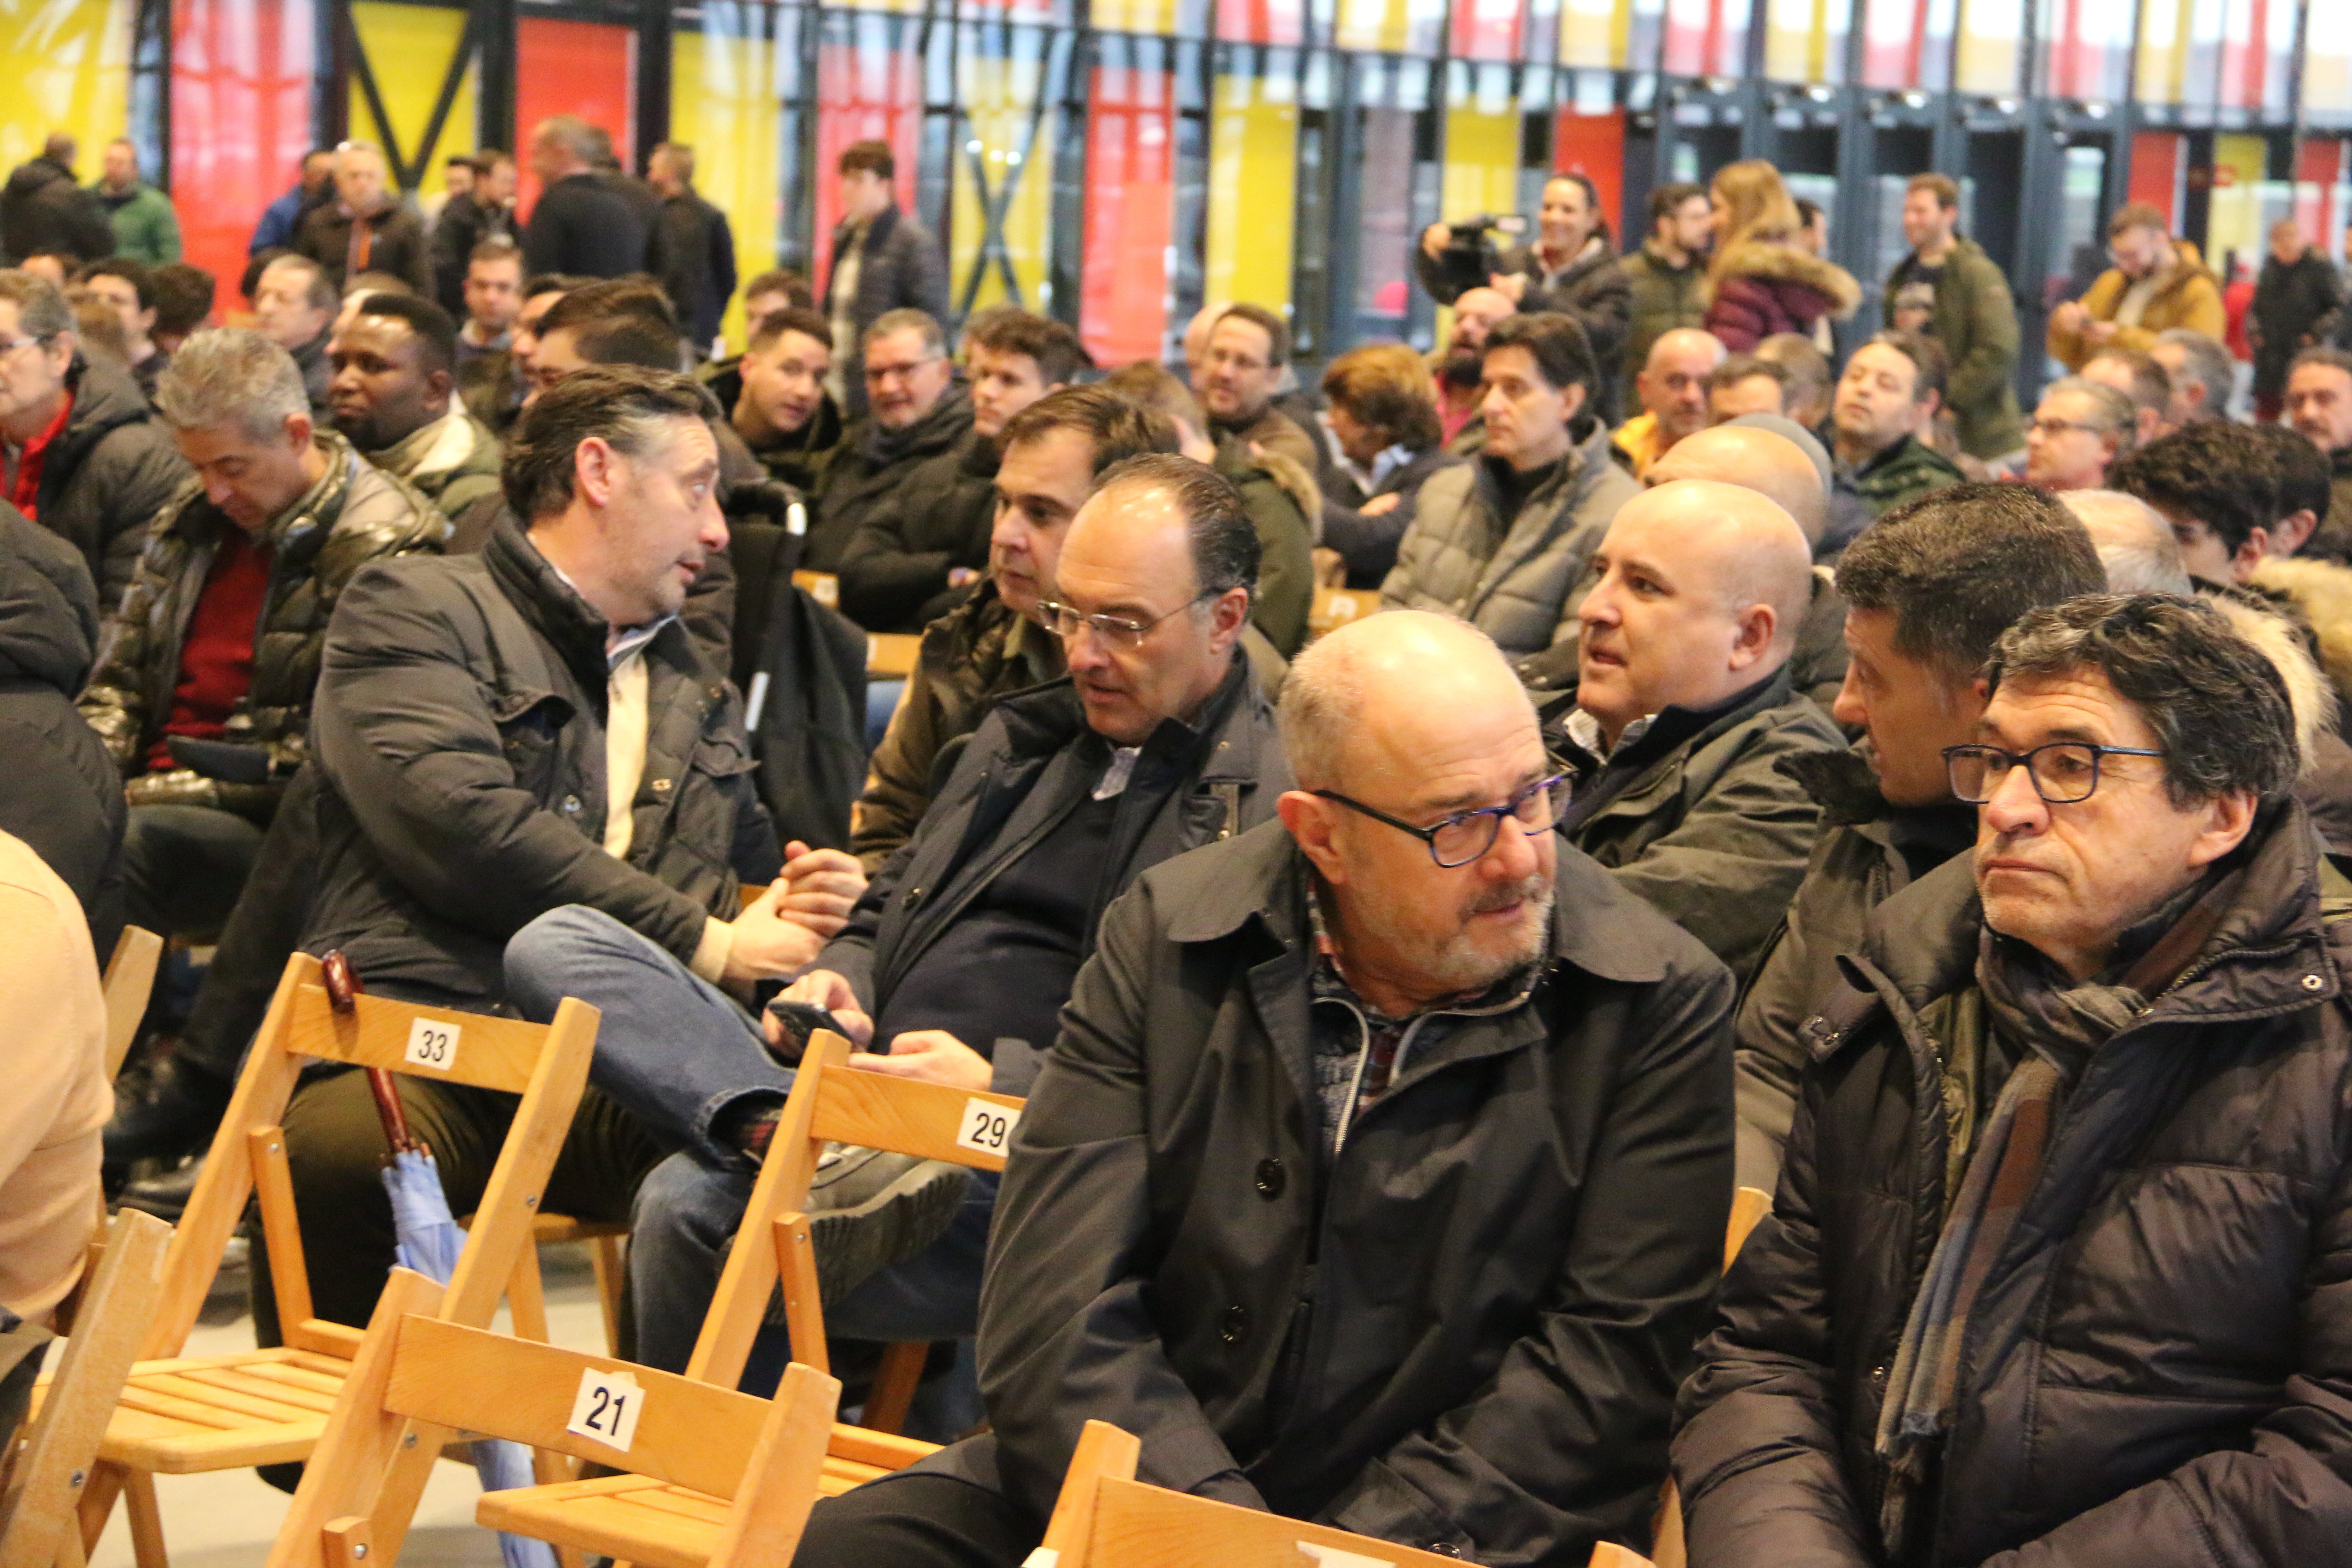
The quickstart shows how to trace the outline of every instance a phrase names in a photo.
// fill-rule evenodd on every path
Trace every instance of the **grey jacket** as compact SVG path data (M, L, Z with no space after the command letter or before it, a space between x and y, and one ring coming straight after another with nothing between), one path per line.
M913 308L926 311L945 327L950 316L950 272L939 242L921 223L894 206L875 217L866 228L856 277L856 296L846 310L857 335L843 375L850 406L844 411L855 418L867 410L863 376L863 332L880 316L892 309ZM844 248L856 231L845 221L833 232L833 262L821 308L830 319L840 306L833 293Z
M1042 1522L1086 1419L1103 1418L1142 1438L1141 1478L1493 1564L1581 1564L1600 1536L1645 1542L1663 1458L1668 1406L1712 1298L1729 1190L1728 978L1708 954L1571 851L1559 854L1550 951L1524 997L1453 1022L1437 1044L1400 1062L1396 1080L1331 1152L1313 1086L1307 866L1282 826L1274 823L1147 871L1109 912L1018 1128L996 1211L981 1314L982 1382L994 1431L924 1462L1002 1489Z
M1804 788L1776 765L1784 758L1845 751L1845 737L1810 699L1793 690L1788 666L1725 708L1702 716L1670 709L1654 720L1650 732L1601 764L1567 739L1563 728L1547 732L1557 752L1580 764L1577 789L1563 824L1568 837L1633 891L1707 946L1738 976L1749 973L1802 879L1820 818L1820 807Z
M1500 461L1484 458L1432 474L1422 486L1414 520L1399 545L1397 563L1381 588L1382 607L1426 609L1461 617L1485 631L1512 658L1549 647L1569 598L1619 508L1642 492L1639 484L1609 459L1609 430L1602 425L1570 451L1554 479L1530 496L1507 527Z

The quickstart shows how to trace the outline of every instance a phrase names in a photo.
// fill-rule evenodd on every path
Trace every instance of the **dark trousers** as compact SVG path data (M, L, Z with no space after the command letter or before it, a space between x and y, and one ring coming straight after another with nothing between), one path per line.
M160 805L134 806L128 813L123 848L126 915L129 921L167 937L185 936L209 942L217 937L251 871L263 839L263 829L236 813L208 806Z
M794 1568L1017 1568L1043 1539L1043 1526L998 1493L950 1476L910 1474L885 1478L815 1504L793 1560Z
M395 1258L391 1206L381 1177L388 1145L364 1074L348 1069L302 1084L288 1108L283 1123L314 1313L323 1320L364 1328ZM625 1224L638 1183L666 1153L625 1111L591 1088L584 1095L547 1183L541 1211ZM432 1150L454 1215L463 1217L478 1206L510 1126L517 1102L514 1096L398 1075L394 1077L412 1132ZM256 1237L252 1292L258 1344L282 1343L265 1250Z

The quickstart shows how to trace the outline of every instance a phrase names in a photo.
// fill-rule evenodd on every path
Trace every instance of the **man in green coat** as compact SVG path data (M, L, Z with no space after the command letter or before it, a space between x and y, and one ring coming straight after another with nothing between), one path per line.
M2014 303L2005 274L1977 243L1957 236L1959 189L1948 176L1925 173L1909 180L1902 215L1906 237L1914 248L1890 273L1885 287L1890 319L1906 289L1930 294L1933 304L1925 331L1941 346L1949 367L1944 402L1953 415L1962 451L1988 462L2011 456L2023 447L2023 428L2013 382L2021 338Z
M1712 230L1712 208L1705 189L1694 184L1672 183L1654 187L1649 199L1650 232L1639 248L1622 258L1619 264L1632 289L1630 325L1622 357L1618 407L1628 411L1639 406L1633 379L1646 364L1651 346L1669 331L1703 326L1706 309L1700 296Z
M1944 361L1935 343L1914 333L1891 329L1875 335L1853 353L1838 384L1832 413L1835 484L1839 489L1857 497L1872 517L1965 477L1958 466L1921 440L1918 432L1930 428L1945 385Z
M168 195L141 180L137 152L130 141L117 138L104 149L103 174L92 192L108 215L115 238L116 253L153 267L182 260L182 241L175 211Z

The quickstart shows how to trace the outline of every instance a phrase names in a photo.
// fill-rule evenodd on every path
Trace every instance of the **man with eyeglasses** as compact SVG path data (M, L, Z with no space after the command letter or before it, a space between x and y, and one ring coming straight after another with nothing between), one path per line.
M1280 820L1153 868L1109 912L1013 1139L982 1296L981 1352L992 1431L814 1509L794 1560L801 1567L1013 1568L1037 1544L1084 1422L1099 1418L1139 1437L1141 1480L1479 1563L1582 1563L1598 1539L1644 1541L1656 1500L1672 1397L1711 1303L1729 1190L1730 1112L1723 1058L1732 985L1719 963L1553 833L1560 784L1528 698L1492 641L1450 616L1398 611L1348 624L1303 652L1284 691L1281 734L1298 787L1279 796Z
M867 411L846 429L819 479L802 565L808 570L835 573L851 541L867 520L897 509L906 482L923 464L952 450L972 426L972 403L950 358L944 331L936 319L920 310L898 309L882 313L863 334L861 361Z
M1595 552L1578 614L1578 676L1570 691L1548 702L1549 738L1571 768L1574 795L1559 824L1563 837L1745 976L1802 878L1821 810L1781 763L1846 748L1843 737L1812 700L1793 688L1790 664L1814 594L1810 545L1789 512L1755 489L1690 479L1653 488L1622 508Z
M1268 820L1289 775L1276 742L1273 714L1239 648L1259 556L1255 530L1230 483L1189 458L1150 453L1113 467L1068 527L1036 613L1057 638L1066 675L998 701L962 750L912 839L876 876L843 929L779 1000L825 1009L859 1048L853 1067L952 1086L1023 1095L1055 1037L1057 1015L1110 903L1147 868ZM632 1255L642 1362L683 1370L777 1121L797 1054L778 1012L758 1020L661 950L600 912L571 909L541 918L508 947L509 987L528 1016L549 1016L562 996L578 995L604 1008L593 1080L679 1151L653 1174L637 1205ZM812 1219L829 1330L851 1340L968 1340L972 1334L994 1183L967 1183L961 1167L858 1150L820 1170ZM916 1428L946 1439L982 1417L968 1357L955 1377L936 1382L918 1399ZM745 1385L762 1391L779 1375L790 1347L778 1331L761 1336Z
M2027 426L2025 482L2053 492L2105 488L2110 467L2130 454L2136 446L2137 412L2126 395L2099 383L2071 374L2049 384Z
M2352 946L2339 875L2291 794L2299 762L2291 703L2276 668L2210 605L2166 595L2098 595L2032 611L2004 636L1983 674L1989 697L1969 740L1944 752L1951 792L1979 808L1974 850L1889 898L1841 965L1842 983L1803 1027L1809 1058L1776 1205L1725 1279L1719 1324L1683 1394L1673 1458L1693 1563L1874 1564L2134 1563L2138 1568L2342 1562L2352 1532L2352 1025L2343 986Z

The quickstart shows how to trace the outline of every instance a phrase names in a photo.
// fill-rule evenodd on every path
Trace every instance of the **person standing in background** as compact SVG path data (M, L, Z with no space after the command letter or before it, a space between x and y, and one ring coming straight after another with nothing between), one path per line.
M173 203L163 192L141 180L137 150L128 139L119 138L108 143L103 155L103 174L91 192L106 212L114 236L115 254L153 267L182 259L181 232Z
M866 412L863 339L872 323L889 310L912 308L943 322L950 317L948 267L937 241L920 223L898 208L894 195L895 158L887 142L864 140L845 150L837 164L842 217L832 235L832 264L822 307L833 326L832 372L827 389L845 416L854 418Z
M647 165L648 181L662 198L652 237L648 267L670 296L698 357L709 355L737 282L734 237L726 214L694 189L695 154L691 145L667 142L655 148Z
M1640 247L1619 260L1631 289L1629 328L1622 350L1618 409L1634 406L1633 377L1647 362L1650 347L1669 330L1700 327L1706 316L1699 290L1713 235L1712 210L1705 190L1694 184L1677 182L1654 187L1649 200L1650 232Z
M2277 421L2283 410L2287 367L2297 353L2328 339L2344 300L2334 265L2305 238L2298 225L2290 217L2274 223L2270 229L2268 256L2263 265L2249 313L2246 334L2253 353L2253 394L2255 419L2263 424Z
M71 257L78 263L110 255L116 247L112 230L96 199L77 184L72 169L79 148L72 135L58 131L47 137L42 154L16 167L0 192L0 263L17 266L37 254L54 253Z
M597 174L593 155L610 141L577 115L558 115L541 121L532 133L530 151L531 165L543 185L522 237L526 276L557 273L600 279L618 277L643 268L647 248L647 226L627 197Z
M467 310L465 292L468 266L479 247L494 238L512 239L516 231L512 214L518 180L516 164L510 153L490 150L477 156L472 182L467 190L451 194L433 224L431 239L434 298L454 317L462 317Z
M331 197L334 154L331 149L316 148L303 155L296 185L271 202L257 224L248 245L247 257L259 257L264 251L290 248L302 222L312 208Z
M293 246L296 252L316 263L335 289L363 273L377 272L398 278L420 296L432 291L423 222L391 190L385 155L370 142L350 142L338 148L335 157L335 199L314 209L303 221Z
M1701 291L1706 306L1706 328L1731 352L1753 352L1768 337L1785 332L1815 339L1817 326L1826 319L1849 316L1860 300L1861 289L1849 273L1814 253L1800 209L1775 167L1759 159L1731 163L1717 173L1709 190L1718 242Z
M1960 192L1948 175L1924 173L1909 180L1902 210L1903 234L1913 248L1889 273L1885 291L1889 300L1924 285L1930 310L1921 331L1940 345L1949 365L1945 406L1950 410L1962 451L1985 462L2000 465L2022 452L2023 425L2012 382L2018 353L2019 330L2014 303L2005 275L1979 245L1957 234Z

